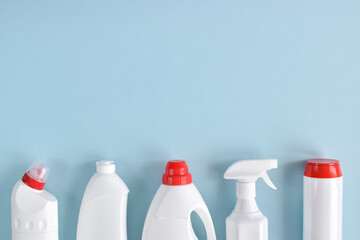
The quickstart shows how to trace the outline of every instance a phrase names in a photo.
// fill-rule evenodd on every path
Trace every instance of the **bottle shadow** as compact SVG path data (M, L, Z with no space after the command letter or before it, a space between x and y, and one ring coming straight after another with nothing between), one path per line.
M51 164L50 169L56 169L56 172L52 170L51 175L52 173L51 180L46 188L57 197L59 206L59 229L60 239L76 239L77 225L82 198L88 183L92 176L96 171L96 167L95 162L102 158L91 156L83 156L84 163L75 165L68 161L63 161L60 159L51 159Z
M128 223L128 239L142 239L142 232L145 221L146 216L152 200L155 195L157 190L162 182L162 175L164 171L167 159L162 161L160 160L155 160L147 163L143 165L140 169L137 163L128 163L127 168L127 173L119 176L122 178L129 188L128 209L127 219Z
M282 194L283 200L283 215L284 223L283 227L284 231L283 233L284 239L302 240L303 212L303 174L306 164L306 160L299 160L295 161L289 162L282 165L284 175L283 176L283 183L287 183L282 185L284 189Z

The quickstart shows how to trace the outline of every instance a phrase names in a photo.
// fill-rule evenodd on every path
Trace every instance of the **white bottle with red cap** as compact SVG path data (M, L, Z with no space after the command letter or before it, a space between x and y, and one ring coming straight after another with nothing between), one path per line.
M12 240L58 240L58 204L57 200L54 196L43 189L48 173L49 169L43 164L35 162L37 163L32 164L21 180L17 182L13 190L11 200L12 228Z
M96 163L97 172L93 175L88 184L85 191L82 202L78 221L77 234L77 240L127 240L127 204L129 189L119 176L115 172L115 166L113 161L101 161Z
M152 202L147 215L143 231L142 240L197 240L191 224L191 213L196 212L202 220L206 230L207 240L215 240L216 238L215 232L212 220L208 209L198 190L192 182L192 177L188 170L186 162L181 160L177 160L175 161L169 161L166 167L166 171L163 177L163 183L158 190Z
M313 159L307 161L304 177L304 201L303 232L303 240L342 240L342 209L343 187L343 179L340 167L339 161L330 159Z

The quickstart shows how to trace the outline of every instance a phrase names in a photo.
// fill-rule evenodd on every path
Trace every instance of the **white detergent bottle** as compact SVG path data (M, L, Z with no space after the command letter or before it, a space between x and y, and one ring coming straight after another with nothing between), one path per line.
M277 160L273 159L267 159L263 160L250 160L238 161L230 166L225 173L224 178L237 180L237 197L238 199L235 208L231 214L226 220L226 240L268 240L268 220L260 211L256 203L255 198L256 194L255 183L261 177L269 187L276 189L266 172L271 169L277 168Z
M163 177L163 183L158 190L152 202L147 215L143 231L142 240L198 240L193 230L191 222L191 213L196 212L204 223L208 240L216 240L215 232L212 220L208 209L198 190L192 182L192 177L188 170L186 162L181 160L177 160L173 161L169 161L166 167L166 171Z
M17 182L12 192L11 203L12 227L12 240L58 240L58 203L55 197L43 189L49 170L44 164L34 162L25 174L22 179Z
M127 202L129 190L123 181L115 172L115 164L111 161L101 161L96 163L97 171L90 180L85 191L82 202L78 221L77 234L77 240L127 240Z

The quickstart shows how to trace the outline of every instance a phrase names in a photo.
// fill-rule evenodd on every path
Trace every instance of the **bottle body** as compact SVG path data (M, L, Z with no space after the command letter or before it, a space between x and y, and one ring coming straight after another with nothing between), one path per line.
M12 230L12 240L58 240L58 203L56 198L45 190L36 190L26 185L20 180L16 184L13 190L11 200Z
M209 211L197 188L192 183L191 184L176 186L171 186L162 184L158 190L152 202L147 215L143 231L142 240L198 240L193 230L191 223L191 213L196 212L203 221L206 231L208 240L216 240L215 232Z
M304 219L303 240L342 240L342 206L343 184L343 177L329 178L316 178L304 176Z
M268 240L268 220L259 210L256 204L255 199L243 199L239 198L236 205L234 210L231 214L226 220L226 240Z
M127 212L127 202L129 189L116 173L102 173L96 172L89 182L84 194L80 210L77 232L77 240L127 240L127 226L126 222Z

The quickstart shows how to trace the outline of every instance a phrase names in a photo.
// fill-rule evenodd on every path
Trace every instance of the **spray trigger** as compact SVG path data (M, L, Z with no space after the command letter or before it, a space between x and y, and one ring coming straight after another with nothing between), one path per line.
M264 171L260 176L268 186L275 190L277 190L276 186L275 186L269 177L266 171Z

